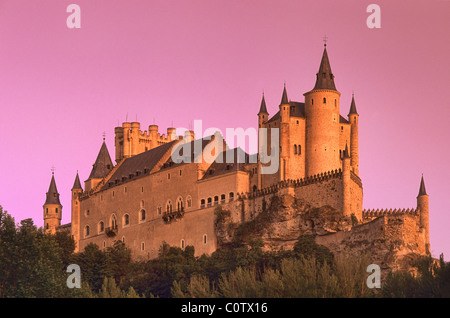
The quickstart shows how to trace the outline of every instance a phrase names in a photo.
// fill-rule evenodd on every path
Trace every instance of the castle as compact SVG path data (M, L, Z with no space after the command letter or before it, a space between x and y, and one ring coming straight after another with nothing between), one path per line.
M423 177L420 184L416 209L363 210L363 185L359 176L358 115L354 95L346 117L340 115L340 93L336 88L325 43L321 61L313 89L305 93L303 102L289 100L285 84L277 112L270 117L263 94L258 114L258 129L267 131L267 138L258 137L258 149L267 149L267 155L277 154L276 171L272 173L262 173L268 164L260 154L251 156L239 148L229 149L220 135L196 139L193 131L186 131L185 136L176 136L176 128L167 128L167 135L159 133L157 125L150 125L147 131L142 131L139 122L125 122L115 129L115 165L112 160L104 140L89 176L82 186L77 172L71 192L71 224L61 225L62 208L53 175L44 206L44 229L51 233L61 230L69 230L76 243L76 250L81 251L91 242L102 248L111 247L114 241L121 240L131 249L134 258L155 258L162 242L183 248L188 245L194 246L197 255L213 253L219 246L215 222L215 208L220 205L231 212L232 222L241 223L254 219L274 196L289 196L317 208L327 206L336 210L342 218L354 221L343 230L330 226L319 231L312 220L308 221L308 231L318 234L317 241L337 251L350 241L359 240L370 247L377 240L381 242L403 240L407 249L403 254L413 253L425 255L429 252L429 205ZM229 162L217 159L229 154L235 159L239 156L245 160ZM174 152L186 160L174 160ZM205 152L214 159L205 160Z

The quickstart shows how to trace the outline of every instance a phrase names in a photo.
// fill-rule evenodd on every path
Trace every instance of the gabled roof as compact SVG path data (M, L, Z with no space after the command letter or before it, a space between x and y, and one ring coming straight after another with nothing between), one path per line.
M52 177L48 191L46 194L46 200L44 204L57 204L61 205L59 198L59 194L57 190L55 179L53 174L52 173Z
M103 142L103 143L100 150L91 172L88 179L102 179L107 176L107 175L113 168L114 167L105 142Z
M305 118L305 104L300 102L290 101L289 104L291 106L290 109L290 116L292 117ZM277 113L268 120L268 122L271 122L276 120L280 118L280 112L278 111Z
M133 180L144 175L148 175L150 172L162 158L172 147L179 140L174 140L174 141L167 143L142 153L125 159L122 163L105 184L100 190L104 190L121 183ZM109 185L111 181L113 184Z
M241 171L245 171L245 165L251 163L254 158L256 163L256 158L247 154L245 151L238 147L237 148L229 149L221 153L217 158L221 158L214 161L205 173L202 180L210 178L232 172ZM232 158L232 160L229 159Z
M162 168L173 166L175 164L190 163L194 163L197 157L202 154L206 146L216 138L220 138L223 143L223 149L226 149L226 144L221 135L216 136L212 135L213 136L208 136L201 139L197 139L186 143L181 143L175 146L171 153L177 155L173 158L179 158L181 162L174 162L172 156L165 162ZM184 153L185 150L189 150L189 153Z
M326 48L326 45L324 48L323 54L318 73L316 75L316 84L315 82L314 90L319 89L325 89L336 90L335 84L334 81L334 76L332 73L330 64Z

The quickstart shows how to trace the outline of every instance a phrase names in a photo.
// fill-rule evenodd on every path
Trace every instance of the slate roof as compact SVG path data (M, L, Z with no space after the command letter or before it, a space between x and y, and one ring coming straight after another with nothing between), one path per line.
M284 85L282 97L280 104L280 105L284 105L289 104L289 101L287 96L286 85Z
M181 162L173 162L172 157L171 155L168 160L164 163L162 168L173 166L175 164L189 163L193 163L196 157L202 153L207 144L210 144L212 136L209 136L202 139L197 139L193 141L186 143L178 145L172 150L175 155L177 155L173 157L179 157ZM186 154L184 152L187 148L191 152ZM225 150L225 144L224 147Z
M77 172L75 180L73 185L72 190L79 189L83 190L82 189L82 188L78 173L79 172Z
M152 149L137 155L125 159L101 189L104 190L116 185L117 184L121 184L124 182L130 181L140 177L144 175L148 175L150 172L161 159L171 148L178 140L175 140Z
M354 101L354 96L352 96L351 106L350 108L349 115L352 114L358 114L356 108L355 99Z
M248 154L243 150L238 147L237 148L229 149L223 152L218 156L219 160L214 161L208 169L202 179L203 180L207 179L228 173L232 172L241 171L245 171L245 165L256 161L256 157L252 156ZM230 155L234 156L232 162L228 162L227 156L232 156Z
M113 164L106 145L104 141L103 143L100 150L96 160L94 164L88 179L102 179L107 176L108 173L112 170L114 166Z
M323 54L318 73L316 75L316 84L315 82L314 90L319 89L325 89L336 90L335 84L334 81L334 76L332 73L330 64L326 48L326 45L324 48Z
M418 196L424 195L428 195L427 194L425 187L423 175L422 175L420 187Z
M44 204L57 204L61 205L59 198L59 194L57 189L55 179L53 174L52 177L48 191L46 194L46 200Z
M290 101L289 104L291 106L290 109L290 116L292 117L305 118L305 104L300 102ZM270 122L271 122L276 120L280 118L280 113L279 111L267 121Z
M263 113L268 114L266 106L265 97L264 99L264 95L263 93L261 104L260 109L258 113L259 114Z

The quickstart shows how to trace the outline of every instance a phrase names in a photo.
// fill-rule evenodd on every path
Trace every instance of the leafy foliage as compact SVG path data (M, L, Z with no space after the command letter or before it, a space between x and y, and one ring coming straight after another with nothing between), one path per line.
M37 228L29 218L16 225L14 219L0 205L0 297L53 297L116 298L158 297L254 297L375 297L450 297L450 263L444 261L443 256L437 261L429 257L420 258L414 265L418 268L416 274L398 271L388 275L377 293L366 286L366 269L370 259L367 255L343 255L336 257L325 247L316 244L313 235L301 235L291 251L263 252L261 242L256 237L248 239L271 217L269 208L260 218L261 224L252 224L246 240L216 251L210 255L195 256L195 250L191 245L183 249L163 243L157 258L147 261L131 261L131 251L120 241L101 251L97 245L90 244L80 253L74 253L75 244L69 233L45 234L42 228ZM78 264L81 269L81 288L67 288L66 281L68 277L66 269L69 264ZM217 211L217 218L229 218L227 211ZM241 228L241 234L247 229Z

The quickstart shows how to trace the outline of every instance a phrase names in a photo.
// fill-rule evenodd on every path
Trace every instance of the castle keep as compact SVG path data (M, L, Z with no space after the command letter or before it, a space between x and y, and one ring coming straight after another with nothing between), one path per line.
M285 84L276 114L270 115L263 95L258 114L258 128L267 130L268 138L258 138L258 149L267 149L268 154L275 152L278 168L274 173L261 173L266 164L259 155L249 155L239 148L229 149L220 134L196 139L193 131L187 131L184 136L176 136L176 128L167 128L166 134L161 134L157 125L151 125L143 132L139 122L125 122L115 129L115 164L112 160L104 140L88 177L83 186L77 173L71 192L71 224L61 225L62 208L53 175L44 206L44 226L46 231L69 230L76 243L76 250L81 251L91 242L102 248L110 247L117 240L123 241L131 250L134 258L155 258L163 242L183 248L188 245L194 246L197 255L213 253L220 245L215 224L215 209L219 205L230 212L232 222L237 224L252 220L276 197L289 198L307 205L308 209L326 207L334 209L341 219L353 221L342 227L329 225L317 226L326 223L325 217L309 218L294 226L296 235L307 232L316 234L316 241L338 252L351 242L364 241L367 248L389 236L391 240L402 239L408 248L401 250L404 255L410 253L429 254L428 196L422 176L415 209L363 210L363 183L359 176L359 146L358 133L359 117L354 96L350 105L344 108L347 113L345 117L341 115L340 93L336 88L327 50L325 46L313 89L304 93L304 102L289 100ZM241 157L243 161L224 162L223 158L231 154L231 158ZM186 160L178 161L173 159L172 153L176 153ZM205 154L216 160L205 160Z

